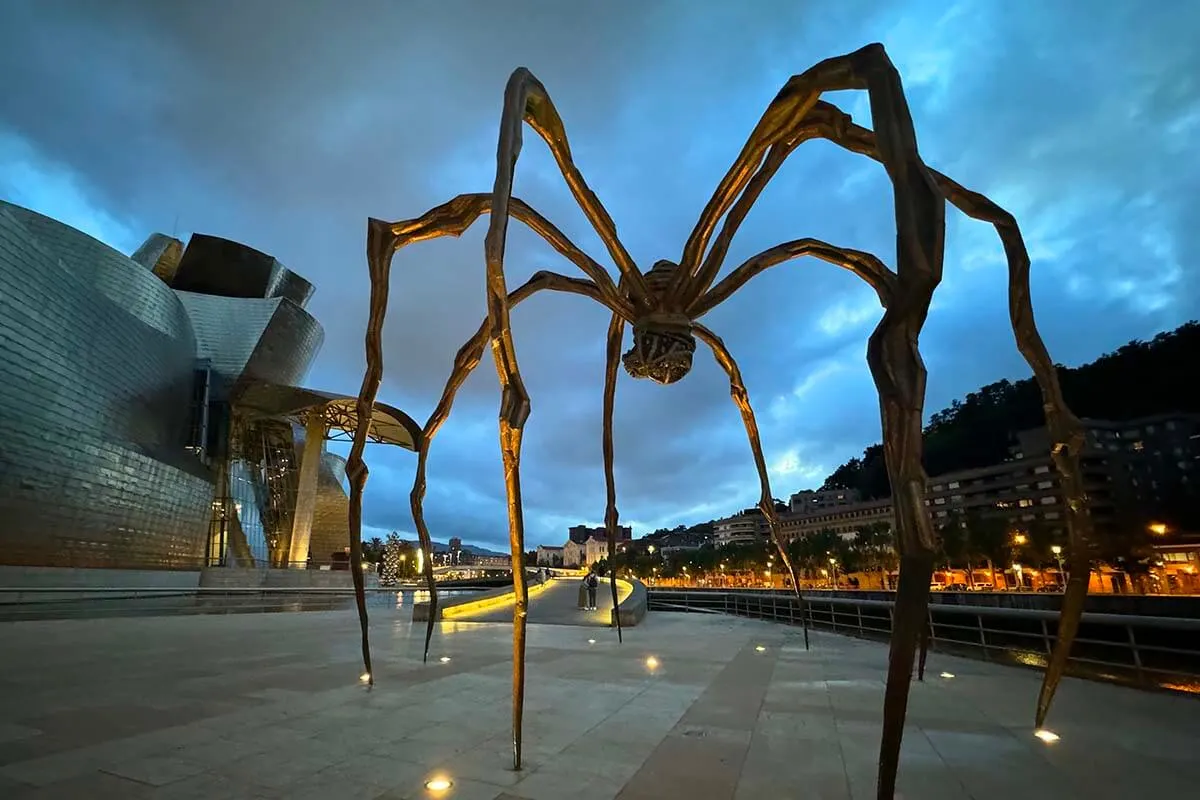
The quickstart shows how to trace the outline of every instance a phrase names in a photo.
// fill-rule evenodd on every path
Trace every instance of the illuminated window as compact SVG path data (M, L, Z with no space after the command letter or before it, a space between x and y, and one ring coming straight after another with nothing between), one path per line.
M1049 472L1049 466L1045 465L1041 465L1034 468L1034 474L1041 474Z
M960 483L957 481L953 481L948 484L948 488L951 489L956 489L960 487Z
M1018 506L1022 508L1031 507L1033 504L1033 500L1025 498L1021 498L1018 502Z
M1141 440L1131 443L1132 450L1137 451L1144 451L1144 444Z
M1037 487L1038 489L1042 489L1051 488L1053 485L1053 481L1046 480L1048 481L1042 481L1038 482Z

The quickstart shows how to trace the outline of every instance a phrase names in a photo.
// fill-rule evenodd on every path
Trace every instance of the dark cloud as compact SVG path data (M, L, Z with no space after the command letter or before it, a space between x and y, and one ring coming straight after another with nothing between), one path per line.
M282 0L194 3L8 0L0 14L0 66L10 78L0 99L0 188L128 248L146 231L202 231L241 240L275 255L318 285L311 308L327 328L326 344L308 383L353 392L360 381L367 288L363 241L366 217L410 218L460 192L491 188L502 86L513 66L526 65L542 78L561 109L577 160L640 264L677 257L697 215L764 107L788 76L827 56L883 40L904 76L924 155L931 164L1008 206L1021 219L1034 259L1033 288L1041 325L1055 358L1072 365L1195 316L1200 306L1198 196L1200 168L1190 150L1200 125L1200 56L1192 41L1200 12L1187 2L1061 2L1015 15L1006 3L813 4L762 2L729 9L699 3L367 2L298 4ZM797 262L766 273L706 319L740 360L756 406L778 497L810 484L878 437L877 405L864 358L866 338L881 314L873 294L853 278L818 263ZM524 484L530 541L559 541L568 523L601 520L604 500L600 455L604 311L575 296L538 296L513 312L513 326L534 409L526 435ZM702 520L754 502L757 490L748 446L723 373L701 352L692 376L669 389L621 380L617 400L617 477L623 518L641 527ZM456 349L484 317L482 225L460 239L416 245L395 259L384 397L422 420L436 402ZM1028 375L1007 328L1003 256L990 228L951 213L945 279L923 337L931 411L985 382ZM891 193L881 169L822 142L798 150L749 216L732 248L727 268L782 240L809 235L894 258ZM497 383L489 355L468 383L431 456L428 518L436 534L498 545L505 541L503 486L496 439ZM604 249L571 199L541 141L528 134L516 191L603 263ZM368 526L408 530L412 454L374 449L366 509ZM541 240L513 225L508 252L510 286L543 268L572 272ZM866 99L844 93L832 98L867 123Z

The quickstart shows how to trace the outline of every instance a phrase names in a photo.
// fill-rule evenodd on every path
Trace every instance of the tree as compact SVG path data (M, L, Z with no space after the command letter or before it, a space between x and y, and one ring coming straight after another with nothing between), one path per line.
M404 559L404 544L394 530L388 536L383 548L383 564L380 576L380 586L393 586L400 580Z
M380 563L383 559L385 545L383 540L378 537L373 537L368 541L362 543L362 551L364 560L370 563Z
M1065 399L1077 416L1124 421L1157 413L1200 411L1200 396L1191 387L1196 352L1200 352L1200 322L1191 321L1170 332L1162 333L1149 342L1134 341L1079 368L1058 367ZM1032 378L1013 382L1005 379L983 387L933 414L925 431L925 468L932 475L995 464L1005 460L1013 433L1044 425L1040 393ZM833 471L821 487L825 489L854 489L870 500L890 495L881 445L871 445L860 458L852 458ZM1200 526L1200 505L1186 499L1175 504L1180 515L1191 515Z

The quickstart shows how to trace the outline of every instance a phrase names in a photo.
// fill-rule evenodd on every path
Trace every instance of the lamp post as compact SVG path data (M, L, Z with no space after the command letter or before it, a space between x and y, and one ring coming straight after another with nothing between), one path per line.
M838 588L838 581L837 562L836 558L831 557L829 560L830 565L831 565L833 581L833 588L836 589Z
M1053 545L1050 550L1055 557L1058 565L1059 574L1063 589L1065 592L1066 581L1066 577L1064 569L1062 554L1062 547L1059 545Z

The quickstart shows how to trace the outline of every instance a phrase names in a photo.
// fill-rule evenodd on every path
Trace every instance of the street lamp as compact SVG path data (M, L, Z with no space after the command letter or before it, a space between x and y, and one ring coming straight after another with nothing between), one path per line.
M1027 536L1021 533L1018 533L1013 536L1013 540L1014 544L1019 545L1024 545L1028 542Z
M1063 563L1062 552L1062 547L1059 545L1052 545L1051 550L1052 554L1055 556L1058 566L1060 578L1062 582L1065 591L1066 579Z
M836 558L831 557L829 560L832 569L833 577L833 585L836 589L838 585L837 562Z
M650 544L648 547L648 554L653 555L656 549L654 545Z
M1148 528L1151 533L1162 536L1168 534L1168 526L1162 523L1151 523Z

